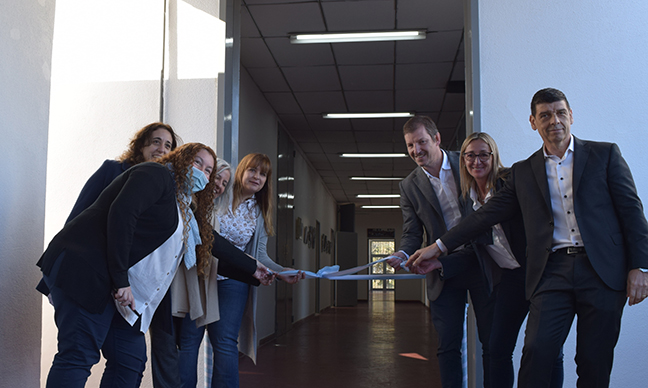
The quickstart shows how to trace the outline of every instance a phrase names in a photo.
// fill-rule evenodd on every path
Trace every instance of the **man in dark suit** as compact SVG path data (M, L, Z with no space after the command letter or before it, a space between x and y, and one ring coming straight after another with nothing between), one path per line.
M519 387L548 387L553 362L569 332L574 316L578 316L576 361L579 387L608 387L612 367L614 348L618 339L623 308L627 296L631 305L641 302L648 294L648 227L631 173L616 144L581 140L571 135L572 111L564 94L558 90L549 88L538 91L532 99L530 122L533 129L538 131L543 140L543 147L527 159L514 165L508 183L487 204L427 249L413 254L408 264L434 266L434 259L444 248L451 249L491 225L507 219L521 212L525 224L528 249L526 293L531 302L519 379Z
M459 152L446 152L440 149L441 137L435 124L428 116L415 116L404 125L403 132L409 155L419 165L400 185L401 196L400 203L403 216L403 233L400 243L400 250L393 255L405 260L420 247L424 241L431 242L458 223L461 218L461 213L458 198L460 180L459 175ZM483 345L483 357L486 387L488 387L488 339L490 335L493 302L489 295L486 283L482 275L480 267L474 254L470 253L468 258L460 260L449 260L444 265L442 277L438 270L427 275L427 284L432 320L438 335L438 345L437 354L443 388L462 388L463 374L461 348L463 336L463 325L468 290L476 313L479 335ZM403 261L396 259L390 259L388 263L398 270Z

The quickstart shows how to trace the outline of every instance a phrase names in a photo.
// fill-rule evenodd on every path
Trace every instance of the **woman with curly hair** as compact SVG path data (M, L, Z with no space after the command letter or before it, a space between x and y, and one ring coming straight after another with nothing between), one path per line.
M212 149L200 143L189 143L168 154L156 163L140 163L115 178L89 207L72 220L54 237L38 263L51 294L55 310L55 319L58 329L58 348L47 381L47 387L83 387L93 365L99 361L101 349L107 360L101 386L138 386L145 366L146 348L144 337L156 309L165 295L179 265L197 268L199 274L209 270L213 238L211 220L216 186L213 172L216 156ZM193 197L195 212L189 209Z
M154 160L163 156L177 148L179 138L170 125L159 122L154 122L145 126L135 133L134 137L131 140L128 149L116 160L106 160L102 165L88 180L84 186L66 222L70 221L94 202L102 191L106 187L119 175L131 167L140 163Z

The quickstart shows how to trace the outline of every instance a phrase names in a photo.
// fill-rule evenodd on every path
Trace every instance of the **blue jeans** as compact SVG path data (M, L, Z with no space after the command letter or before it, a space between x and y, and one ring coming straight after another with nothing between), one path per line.
M490 343L491 383L491 388L512 388L514 384L514 373L512 357L521 326L529 311L529 304L525 296L525 267L504 271L501 280L494 292L495 296L495 305ZM561 388L563 384L563 355L562 347L560 353L556 360L552 371L550 388Z
M206 326L214 353L213 362L212 388L239 388L238 361L238 335L248 296L249 285L232 279L218 280L218 292L220 320ZM182 323L180 338L180 374L184 388L191 388L196 386L197 380L197 361L200 344L204 335L205 327L196 327L195 323L187 315Z
M91 314L71 299L59 288L53 285L64 256L62 254L57 260L48 276L42 277L50 290L55 310L55 319L58 329L58 349L48 376L47 388L83 388L90 373L92 366L100 360L100 349L107 360L101 383L101 388L122 387L139 387L146 362L146 347L144 334L139 331L139 322L132 328L120 315L112 302L108 303L101 314Z
M475 259L474 264L465 269L462 273L449 279L445 280L442 292L436 300L430 302L431 317L438 336L437 356L439 364L442 386L444 388L463 388L463 378L462 355L463 325L468 292L472 300L476 318L479 338L482 344L482 358L484 374L484 387L489 388L489 342L492 320L494 298L488 296L487 286L482 277L479 265Z

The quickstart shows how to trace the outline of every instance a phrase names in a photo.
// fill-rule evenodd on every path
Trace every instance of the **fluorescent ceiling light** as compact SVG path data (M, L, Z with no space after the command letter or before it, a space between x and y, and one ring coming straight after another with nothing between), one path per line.
M360 207L362 208L369 209L396 209L401 207L398 205L364 205Z
M310 34L294 34L290 35L290 40L292 44L334 43L349 42L387 41L406 40L418 40L426 38L426 30L412 30L408 31L395 31L373 32L332 33Z
M391 158L404 157L408 157L408 155L404 153L342 153L339 157L352 158Z
M400 198L400 194L359 194L355 197L360 198Z
M409 112L385 112L381 113L325 113L321 116L326 119L348 119L371 118L402 118L413 117L415 113Z
M350 177L350 180L363 181L399 181L405 179L402 177Z

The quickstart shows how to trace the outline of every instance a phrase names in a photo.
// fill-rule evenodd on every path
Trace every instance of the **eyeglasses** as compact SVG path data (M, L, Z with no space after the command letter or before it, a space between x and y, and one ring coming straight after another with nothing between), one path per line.
M475 161L476 158L479 158L480 161L485 162L489 161L490 158L493 153L494 152L484 152L477 154L470 152L472 153L463 153L463 156L467 162L471 162Z

